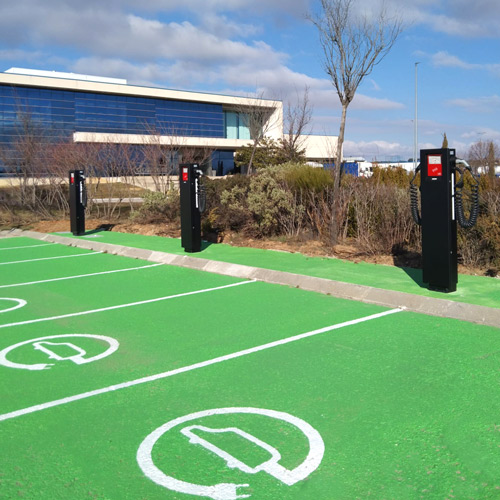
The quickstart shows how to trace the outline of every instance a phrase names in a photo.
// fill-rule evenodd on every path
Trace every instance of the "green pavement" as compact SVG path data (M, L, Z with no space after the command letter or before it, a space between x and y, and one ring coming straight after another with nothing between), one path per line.
M187 255L216 261L220 261L300 274L356 284L461 302L492 307L500 307L500 279L460 274L456 292L446 294L428 290L423 283L421 270L366 263L362 262L358 263L333 258L309 257L302 254L260 249L235 247L225 244L210 244L204 242L202 252ZM80 239L96 239L96 241L181 255L185 254L179 239L114 232L102 231L88 234ZM56 233L66 236L73 236L69 233Z
M0 393L0 498L99 500L233 500L246 497L254 500L497 499L500 491L500 399L499 392L500 329L460 321L395 310L263 282L245 282L235 278L113 255L96 253L59 244L41 245L39 239L0 239ZM310 260L298 255L258 251L252 264L289 258ZM104 233L110 243L125 244L126 235ZM179 245L179 240L138 239L160 245ZM359 265L321 258L320 262L359 269ZM199 257L222 248L229 254L232 247L211 245ZM7 311L15 300L25 302L23 307ZM235 248L249 261L253 252Z
M326 447L320 465L307 478L289 486L266 472L248 474L203 447L189 442L180 430L189 424L179 425L160 437L153 449L153 462L164 474L195 485L246 484L240 491L254 500L453 499L498 499L500 448L497 355L491 353L499 347L493 329L445 320L437 326L428 317L405 313L322 336L144 385L110 393L0 423L4 498L132 500L192 500L203 498L159 486L143 474L136 457L140 445L150 433L177 418L213 408L258 408L283 412L309 423L320 435ZM188 422L213 429L240 429L280 451L280 465L293 470L309 452L304 436L292 425L258 415L235 415L201 418ZM212 435L210 441L249 466L256 466L268 457L264 450L233 434L232 441L222 443ZM118 360L103 363L100 371L90 368L80 375L90 385L90 370L97 374L94 383L103 386L111 371L121 365ZM57 386L56 373L46 372L44 381L36 374L32 383ZM139 361L152 348L137 346L135 362ZM153 372L162 363L158 355L150 367ZM147 338L153 343L162 342L159 334Z

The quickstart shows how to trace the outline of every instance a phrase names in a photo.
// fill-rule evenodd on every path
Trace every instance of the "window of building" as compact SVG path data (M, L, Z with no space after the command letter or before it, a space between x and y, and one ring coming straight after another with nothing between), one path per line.
M251 140L250 131L248 125L249 118L247 113L242 113L234 111L224 111L224 127L225 133L224 137L230 139L238 139Z
M215 150L212 154L212 169L215 173L216 177L217 176L227 175L229 173L234 173L235 166L234 163L234 151Z
M67 137L76 131L83 132L110 133L180 135L196 137L224 137L224 118L221 104L204 103L140 97L60 90L41 89L29 87L0 86L0 135L12 134L12 122L18 121L21 115L28 116L47 131L55 130L64 130Z

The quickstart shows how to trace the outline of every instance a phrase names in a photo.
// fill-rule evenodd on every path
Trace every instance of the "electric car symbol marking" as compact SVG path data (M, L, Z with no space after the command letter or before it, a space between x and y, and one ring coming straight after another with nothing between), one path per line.
M59 361L70 360L77 364L83 364L87 362L84 356L87 354L85 350L71 343L67 342L62 342L58 343L45 341L45 342L33 342L33 349L41 351L48 355L49 359L54 359ZM58 347L65 346L77 352L77 354L65 357L61 356L52 350L49 346L54 347Z
M22 299L12 298L8 298L2 297L1 299L0 297L0 301L10 301L17 302L17 304L16 305L9 308L0 310L0 313L3 313L15 310L22 307L26 305L27 303L26 301Z
M119 343L116 339L106 336L86 334L64 334L37 338L21 342L6 348L0 351L0 365L11 368L31 370L41 370L52 367L54 363L26 364L13 362L7 359L7 355L16 349L31 344L34 349L47 354L48 358L58 361L71 361L76 364L80 365L96 361L104 358L114 353L119 348ZM71 342L51 342L48 340L59 339L70 339L84 338L89 338L105 342L108 346L105 351L100 354L86 358L84 357L87 353L85 350ZM55 351L56 348L73 351L77 354L71 354L67 356L62 356Z
M282 482L289 485L294 484L294 478L289 477L289 470L277 463L281 458L281 454L273 447L250 434L238 428L228 428L214 429L207 427L198 425L194 425L189 427L183 428L180 432L189 438L190 442L194 444L198 444L225 460L229 468L237 468L246 473L250 474L254 474L260 471L264 471L278 479ZM225 451L214 445L208 441L192 432L194 430L200 430L209 433L226 433L231 432L237 434L267 451L272 457L255 468L250 467Z
M240 414L251 414L264 416L291 424L302 432L309 442L309 451L304 461L292 470L287 469L278 463L282 456L274 447L252 435L236 427L213 428L197 424L182 427L179 432L188 438L190 443L202 446L213 454L223 459L229 468L236 469L249 474L255 474L261 471L266 472L286 485L290 486L308 477L321 463L324 453L324 443L320 435L310 424L288 413L258 408L236 407L205 410L174 419L161 426L146 437L139 447L137 454L137 460L140 467L147 477L158 484L173 491L220 500L235 500L252 496L243 488L248 488L250 484L220 483L210 486L195 484L180 480L166 474L155 465L152 458L152 451L155 444L165 433L182 424L205 417L217 415ZM234 433L266 451L272 457L255 467L251 467L236 458L224 450L198 435L195 431L201 431L208 434Z

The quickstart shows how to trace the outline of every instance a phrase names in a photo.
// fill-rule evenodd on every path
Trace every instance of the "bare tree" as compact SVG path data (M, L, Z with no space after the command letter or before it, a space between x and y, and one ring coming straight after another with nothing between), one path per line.
M491 163L495 163L494 159L500 157L500 150L497 144L492 141L483 141L481 140L471 145L467 154L467 159L476 174L489 172L489 174L494 176L494 167L490 170Z
M164 194L169 190L172 176L176 173L176 165L178 161L179 150L179 146L173 139L173 135L166 136L162 139L161 133L153 129L149 128L144 136L141 148L144 161L144 166L154 184L155 190Z
M268 107L263 105L263 96L261 93L258 97L246 99L245 103L234 106L234 110L238 115L240 120L249 131L252 150L247 172L250 174L252 171L252 166L255 152L272 129L276 127L278 121L283 118L276 113L280 108L280 104L276 101L271 100Z
M155 190L165 194L177 184L179 163L198 163L204 168L211 171L211 159L213 151L211 147L202 145L190 146L188 144L189 135L187 130L182 130L171 126L167 130L159 131L150 127L146 127L141 146L142 157L143 159L141 170L149 174L150 178L153 182Z
M43 187L47 182L47 160L53 140L52 131L40 122L27 107L18 106L14 126L15 134L10 142L0 147L0 161L10 172L12 176L11 180L17 187L17 203L24 208L37 212L41 215L47 215L49 212L44 204Z
M304 150L304 136L309 132L308 127L311 121L313 109L309 97L309 88L305 85L302 97L297 91L295 102L288 100L286 103L284 113L284 131L281 143L285 158L289 161L295 161L301 157Z
M84 169L88 160L87 156L82 145L76 144L69 139L64 141L62 140L51 145L47 155L46 164L46 168L48 175L46 181L46 203L47 207L55 206L64 216L69 212L68 191L68 171L76 169Z
M336 244L338 235L338 209L337 196L340 186L340 170L345 130L347 108L352 101L361 82L388 53L403 30L402 18L389 16L383 4L376 17L371 17L356 15L354 11L355 0L321 0L321 13L309 17L318 29L320 40L324 55L324 67L331 80L340 100L342 110L339 134L335 157L334 190L334 213L332 219L332 242Z

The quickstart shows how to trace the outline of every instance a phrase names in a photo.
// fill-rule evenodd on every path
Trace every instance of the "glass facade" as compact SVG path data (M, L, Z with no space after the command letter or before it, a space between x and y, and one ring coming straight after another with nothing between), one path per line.
M248 116L246 113L242 113L231 111L224 111L224 119L225 137L231 139L239 139L250 140L250 131L248 125Z
M234 157L234 151L219 151L213 151L211 161L212 165L212 169L215 173L216 176L220 176L235 172Z
M0 86L0 142L9 143L22 131L28 120L33 127L48 136L70 136L74 131L83 132L138 134L158 133L164 135L174 135L215 138L225 137L224 124L224 116L221 104L182 101L64 90L56 90L25 87Z
M222 104L101 93L0 84L0 152L7 152L3 157L11 166L20 161L19 154L12 145L27 137L42 139L49 142L71 139L74 132L131 134L153 134L213 138L241 139L250 140L247 114L235 111L224 109ZM215 151L212 160L213 169L224 174L234 169L233 155L234 151ZM0 174L7 171L0 157Z

